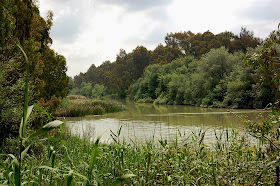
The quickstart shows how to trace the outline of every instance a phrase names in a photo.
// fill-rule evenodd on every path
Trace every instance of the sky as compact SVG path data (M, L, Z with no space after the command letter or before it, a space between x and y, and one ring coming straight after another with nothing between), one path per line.
M60 54L66 57L68 69L67 74L72 77L86 71L93 63L97 66L101 65L105 60L115 61L117 55L122 48L128 53L138 46L144 46L150 50L154 50L158 44L165 44L164 38L167 33L173 32L181 32L190 30L194 33L202 33L208 30L215 34L225 31L231 31L238 35L242 27L246 27L248 30L253 31L256 37L265 38L269 35L271 31L276 30L280 21L279 0L173 0L40 0L39 5L40 13L42 17L46 18L49 10L53 11L54 15L53 20L53 24L50 34L53 41L51 48Z

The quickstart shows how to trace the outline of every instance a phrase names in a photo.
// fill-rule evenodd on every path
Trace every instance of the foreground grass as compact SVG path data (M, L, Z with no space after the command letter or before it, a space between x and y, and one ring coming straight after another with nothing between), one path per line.
M106 100L108 101L102 100L88 99L81 96L68 96L67 98L63 99L61 106L57 110L54 115L60 117L79 117L89 115L101 115L107 113L117 112L125 110L125 107L120 103L116 101L110 100Z
M118 134L112 134L114 141L110 144L98 144L96 151L96 159L91 176L90 185L110 185L118 178L126 174L133 174L137 176L125 180L124 185L254 185L258 184L263 185L274 185L276 180L276 176L273 168L263 172L265 166L272 160L268 156L270 152L267 150L265 145L256 145L250 144L249 140L234 131L229 132L226 130L216 136L216 142L209 146L204 145L204 132L194 132L188 136L184 136L185 140L180 142L176 139L169 141L165 139L158 141L147 141L143 144L129 143L120 139ZM73 181L74 185L85 185L87 181L86 177L89 169L93 150L96 146L89 141L69 134L65 134L60 138L60 133L50 133L47 140L40 140L30 147L28 155L23 162L22 173L22 179L25 184L30 185L40 185L44 184L55 185L66 185L70 170L74 170L73 177ZM0 160L0 184L7 184L8 182L10 173L13 169L10 158L2 156ZM1 148L2 153L16 153L16 144L15 140L9 140L6 145ZM59 141L53 140L52 136L60 139Z

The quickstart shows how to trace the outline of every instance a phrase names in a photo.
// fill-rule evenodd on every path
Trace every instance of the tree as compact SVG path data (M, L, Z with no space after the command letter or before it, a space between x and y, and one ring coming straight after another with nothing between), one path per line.
M91 83L83 83L82 86L81 91L80 91L82 95L88 97L89 99L92 95L92 90L93 88Z
M252 31L248 31L246 28L242 27L240 32L239 37L235 37L232 41L230 45L229 51L233 53L235 51L241 50L242 52L246 52L247 48L254 48L258 46L261 42L260 38L258 38L254 37L254 32Z
M18 123L20 123L21 116L20 111L22 109L24 80L26 68L26 62L18 47L17 48L16 43L20 43L20 44L28 56L30 65L29 90L29 100L31 104L38 103L41 98L49 101L53 95L57 95L61 97L65 96L68 89L68 77L66 77L66 62L63 56L56 54L49 48L51 41L49 34L52 24L52 13L49 12L47 21L40 16L39 9L33 0L2 0L0 3L0 66L1 69L0 74L0 90L2 94L0 96L0 136L3 137L12 132L17 130ZM40 121L35 124L40 126ZM34 119L31 123L35 121L36 117L32 117ZM51 77L48 73L52 73Z
M278 100L279 98L280 73L280 64L279 66L280 58L280 31L278 27L278 30L272 32L269 38L264 41L261 46L257 48L254 50L249 50L246 55L245 59L247 63L247 65L251 67L255 70L257 70L261 71L261 79L260 83L264 86L267 86L271 95L267 99L266 103L268 104L267 100L268 101L272 101L271 96Z
M149 65L150 58L150 54L148 50L144 47L143 46L139 46L135 49L133 50L132 55L134 70L133 68L134 74L135 79L136 79L140 78L144 71L145 67Z
M186 31L188 32L183 32L173 33L167 34L165 38L165 42L168 47L175 48L179 49L182 53L188 55L189 53L189 49L191 46L191 42L190 44L189 38L193 37L195 34L190 31Z
M196 57L196 58L200 58L202 55L207 53L213 48L219 48L222 46L228 47L229 43L229 39L225 38L223 34L217 35L215 35L209 31L204 32L203 34L199 33L195 34L190 31L186 32L172 33L168 34L165 38L165 41L168 47L175 48L182 52L182 54L187 55L192 55Z
M44 50L44 66L43 71L42 78L44 81L44 85L45 85L41 93L41 97L47 99L45 100L50 100L53 95L54 95L59 98L62 98L66 96L69 92L69 78L66 73L67 70L66 65L66 61L65 57L56 53L52 50L48 48L48 49Z
M151 51L151 55L150 64L165 64L169 63L175 59L181 56L182 56L182 54L179 49L175 48L167 47L169 46L164 46L161 44L157 46L154 51Z
M107 93L107 88L103 85L96 84L96 86L95 84L92 90L92 97L96 98L100 98L104 97Z

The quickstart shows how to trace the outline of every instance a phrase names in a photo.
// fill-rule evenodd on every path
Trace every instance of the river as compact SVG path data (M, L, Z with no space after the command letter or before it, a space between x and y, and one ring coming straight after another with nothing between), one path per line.
M230 131L234 130L240 133L245 133L245 125L237 115L243 118L247 118L253 120L259 120L258 114L264 111L248 109L235 109L213 108L203 108L191 106L175 105L158 105L139 103L133 103L129 102L125 104L128 108L126 111L95 116L91 116L72 118L65 118L66 125L72 134L78 135L83 138L95 139L99 136L101 136L101 141L107 143L112 141L112 136L117 135L120 128L121 128L119 139L123 139L129 142L143 142L149 140L157 141L161 139L173 140L177 138L184 141L190 134L194 133L198 136L200 131L205 131L205 141L209 143L215 139L215 132L220 133L226 130Z

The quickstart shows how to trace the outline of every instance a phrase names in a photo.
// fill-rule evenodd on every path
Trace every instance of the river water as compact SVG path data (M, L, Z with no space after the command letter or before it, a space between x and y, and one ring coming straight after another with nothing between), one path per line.
M157 141L161 139L173 140L177 139L183 140L194 133L199 136L199 131L204 131L206 143L215 140L215 132L220 133L226 130L231 131L233 129L241 134L245 132L245 125L240 118L247 118L255 121L260 120L259 113L265 113L259 110L243 109L206 108L201 108L192 106L174 105L158 105L129 102L125 104L128 108L126 111L95 116L90 116L65 119L66 125L72 134L78 135L82 138L96 139L99 136L101 136L101 141L107 143L112 142L112 136L117 135L120 128L121 128L119 139L128 141L129 142L144 142L148 140L152 140Z

